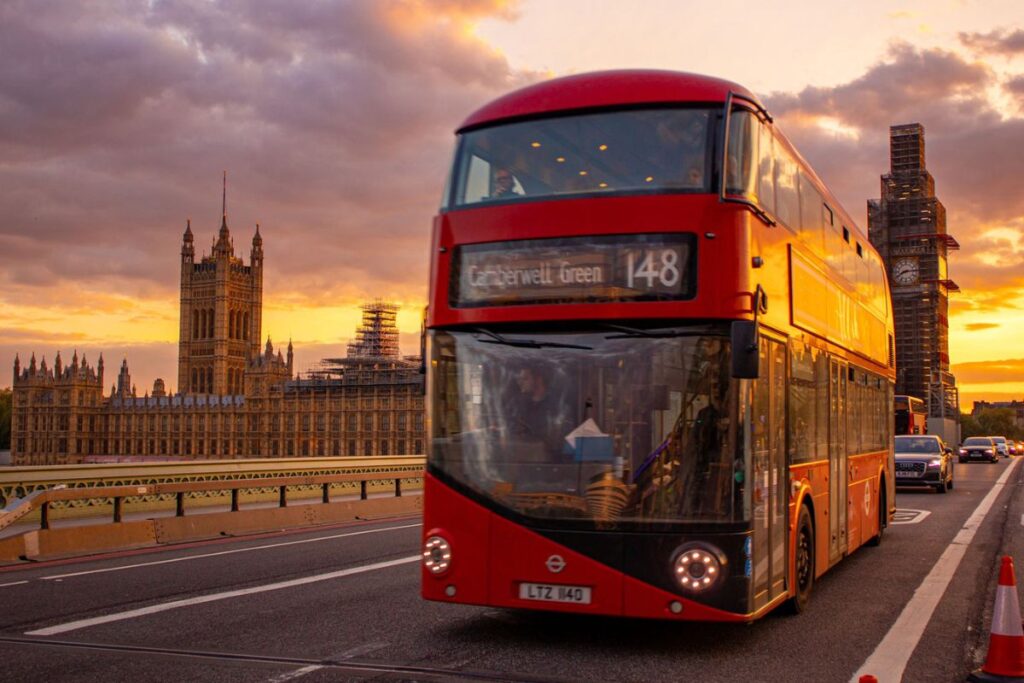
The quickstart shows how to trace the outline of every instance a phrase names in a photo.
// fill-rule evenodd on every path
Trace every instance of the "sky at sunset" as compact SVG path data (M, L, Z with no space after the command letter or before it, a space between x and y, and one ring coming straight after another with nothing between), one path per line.
M918 121L926 128L927 163L947 212L947 226L963 247L950 258L950 276L964 290L951 298L950 351L965 411L975 398L1024 399L1024 2L1009 0L718 2L654 1L632 3L591 1L407 0L362 2L210 0L6 0L0 6L0 387L10 386L13 359L85 353L91 363L104 352L108 384L125 356L141 395L161 376L176 390L179 254L186 220L191 218L197 249L208 252L220 222L222 170L228 171L227 213L236 251L248 261L250 240L259 222L266 255L263 331L278 344L293 340L300 370L327 356L343 356L365 299L381 296L400 302L403 350L417 352L420 308L425 304L429 232L451 157L454 128L476 107L509 90L551 77L607 68L659 68L708 74L739 82L762 96L779 124L865 230L865 200L879 196L879 175L888 171L888 127Z

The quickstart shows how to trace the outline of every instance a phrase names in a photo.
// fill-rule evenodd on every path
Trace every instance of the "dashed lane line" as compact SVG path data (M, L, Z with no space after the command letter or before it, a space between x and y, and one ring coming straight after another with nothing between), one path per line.
M414 528L421 524L414 524L351 532L320 537L228 550L202 554L185 556L163 560L125 565L39 577L43 580L61 580L67 578L93 574L112 572L144 567L181 562L226 555L311 543L383 532Z
M1015 458L1008 466L962 527L917 589L881 642L851 679L851 683L857 683L861 676L869 674L876 676L879 683L895 683L901 681L905 668L942 596L945 592L977 531L1020 460Z
M0 584L0 588L19 585L29 583L29 581L27 580L21 580L23 581L18 581Z
M332 572L242 589L227 591L151 605L146 607L75 621L26 632L25 635L40 636L56 635L93 626L125 620L191 606L310 584L388 568L420 561L422 557L418 554L398 559L360 566Z

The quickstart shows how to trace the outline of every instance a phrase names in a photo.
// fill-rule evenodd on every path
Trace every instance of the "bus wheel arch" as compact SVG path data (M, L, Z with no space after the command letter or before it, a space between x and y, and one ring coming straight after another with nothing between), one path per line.
M808 605L815 580L815 529L812 502L805 500L800 503L795 529L793 578L794 576L794 593L787 603L787 610L793 614L798 614L804 611Z

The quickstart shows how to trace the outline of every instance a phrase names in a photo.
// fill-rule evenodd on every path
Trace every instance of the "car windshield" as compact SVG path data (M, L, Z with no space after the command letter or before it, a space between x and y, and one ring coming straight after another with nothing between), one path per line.
M1002 445L1006 443L1006 441L1005 437L1000 437L996 436L994 437L990 437L994 443Z
M938 440L932 437L908 436L897 436L895 439L895 451L898 455L899 453L918 454L937 454L941 453L941 449Z
M498 125L462 134L453 171L454 206L473 205L483 202L514 201L591 193L603 194L658 191L708 192L711 169L712 110L659 108L566 116Z
M431 468L493 505L549 525L554 521L629 525L683 521L744 521L742 434L737 428L738 382L731 378L729 344L723 327L637 329L611 326L602 331L564 332L489 330L432 333L430 359L435 370L431 384Z
M991 446L992 444L991 440L986 437L970 437L963 442L963 446Z

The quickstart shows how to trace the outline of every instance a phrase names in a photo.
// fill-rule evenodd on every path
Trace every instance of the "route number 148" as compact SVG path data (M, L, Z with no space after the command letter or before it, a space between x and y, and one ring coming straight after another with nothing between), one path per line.
M674 287L679 284L681 276L678 252L674 249L666 248L664 249L650 249L639 251L628 251L627 256L627 287L632 288L658 289Z

